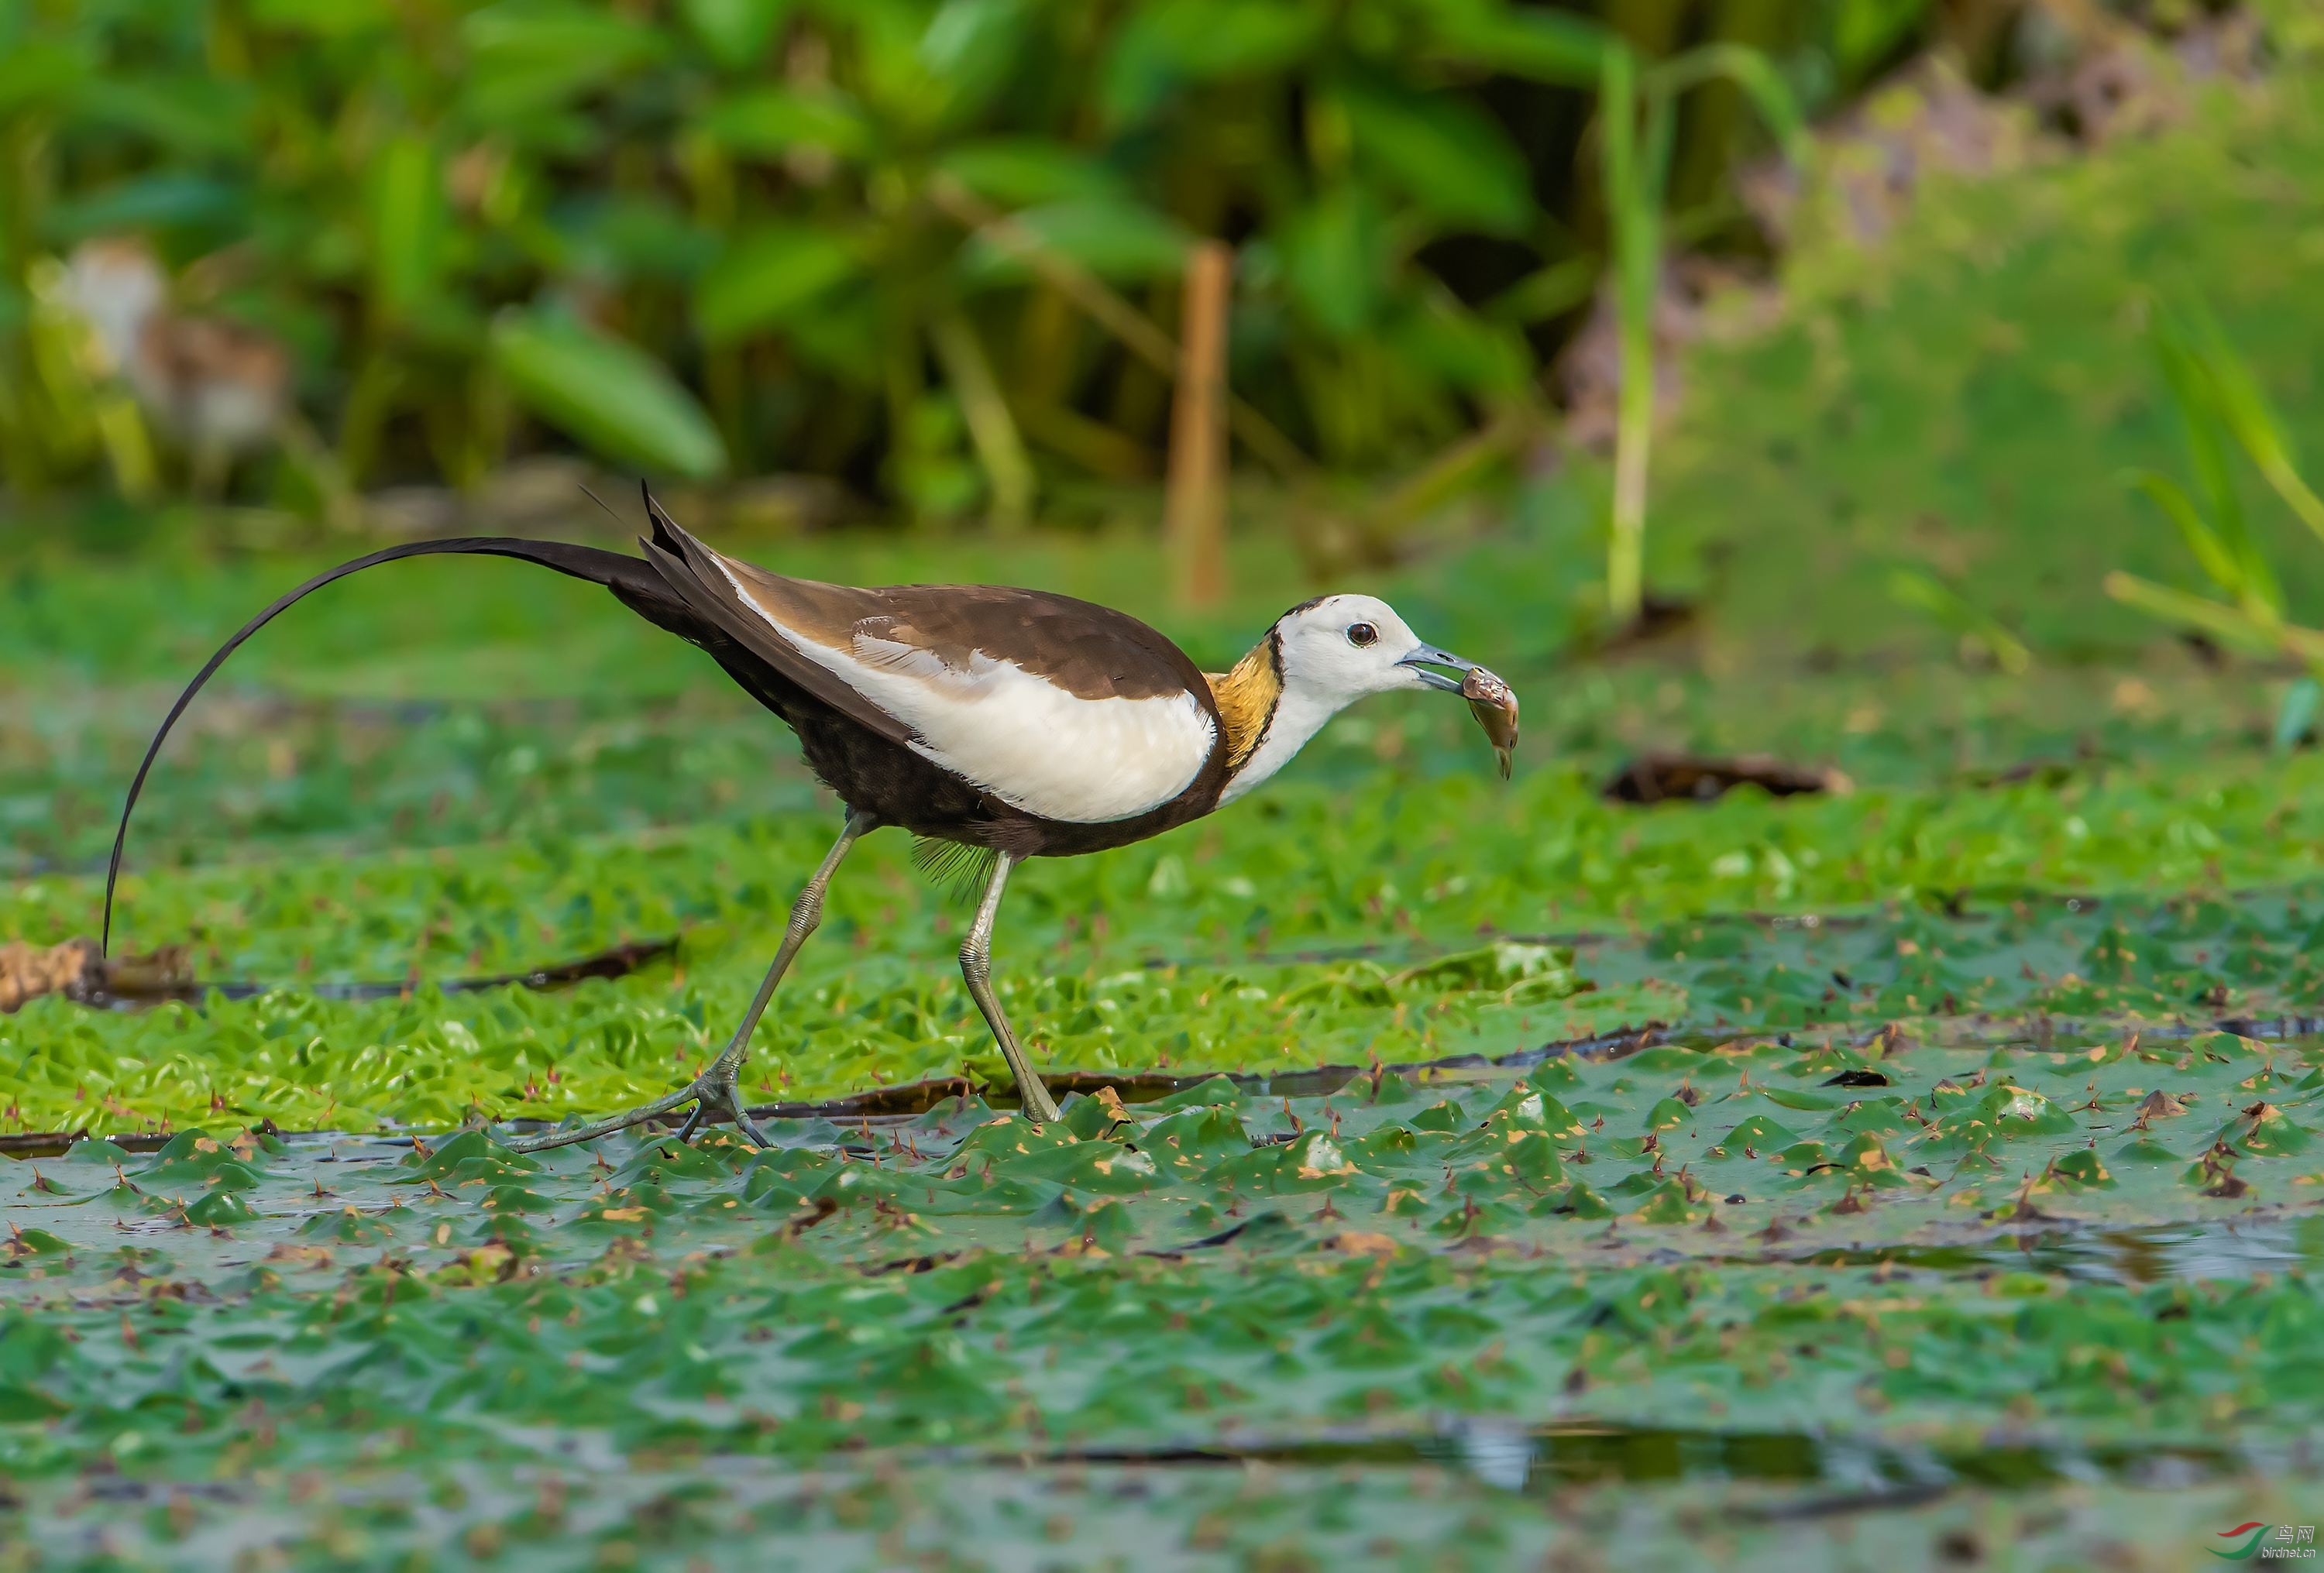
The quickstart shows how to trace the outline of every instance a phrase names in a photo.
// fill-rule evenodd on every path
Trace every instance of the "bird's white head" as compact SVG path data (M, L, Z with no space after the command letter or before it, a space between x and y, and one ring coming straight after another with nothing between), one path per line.
M1374 596L1342 593L1320 598L1283 614L1262 643L1231 671L1213 682L1226 728L1231 770L1220 801L1231 801L1273 775L1340 709L1370 694L1415 689L1461 690L1462 679L1435 668L1450 667L1464 675L1471 664L1421 640L1392 608Z
M1449 666L1465 674L1471 664L1421 640L1393 609L1375 596L1351 593L1324 596L1286 612L1274 627L1285 697L1317 703L1332 711L1371 694L1426 688L1459 690L1462 680L1432 668Z

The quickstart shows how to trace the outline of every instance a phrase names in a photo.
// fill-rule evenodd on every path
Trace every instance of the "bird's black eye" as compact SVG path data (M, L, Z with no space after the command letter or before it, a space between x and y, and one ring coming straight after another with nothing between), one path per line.
M1377 630L1370 623L1359 622L1348 628L1347 636L1351 643L1360 648L1370 646L1376 642L1378 638Z

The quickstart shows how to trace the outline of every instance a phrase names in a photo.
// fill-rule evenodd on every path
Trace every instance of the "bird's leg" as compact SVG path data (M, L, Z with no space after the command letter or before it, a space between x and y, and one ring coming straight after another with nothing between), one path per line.
M782 943L729 1044L692 1083L648 1104L571 1129L561 1128L509 1143L512 1151L532 1152L595 1138L640 1124L692 1102L694 1106L678 1137L687 1141L710 1113L725 1113L757 1145L769 1145L767 1138L743 1111L737 1077L754 1029L797 953L820 924L825 891L833 873L856 839L874 825L870 816L852 813L836 842L794 902Z
M831 877L854 841L873 826L870 816L851 813L842 833L794 902L784 940L728 1045L697 1080L705 1091L679 1133L679 1140L688 1140L713 1108L721 1108L761 1147L770 1144L743 1111L737 1077L753 1032L794 957L820 924L825 893Z
M982 897L978 912L959 953L962 971L969 989L1013 1073L1024 1108L1034 1119L1046 1124L1061 1118L1056 1104L1028 1062L991 986L991 942L995 918L1008 875L1017 859L1010 852L1001 851Z

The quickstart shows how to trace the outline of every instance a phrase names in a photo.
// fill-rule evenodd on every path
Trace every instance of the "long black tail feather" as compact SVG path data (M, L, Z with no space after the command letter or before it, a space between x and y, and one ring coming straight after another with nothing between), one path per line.
M646 561L607 550L572 544L508 538L470 537L401 543L372 553L324 572L281 597L244 624L204 665L172 705L146 751L129 788L107 869L100 953L108 952L111 916L130 816L151 769L170 731L199 691L233 652L269 621L310 593L358 571L401 558L444 554L493 555L520 559L607 587L634 611L664 627L687 627L693 621L659 574Z

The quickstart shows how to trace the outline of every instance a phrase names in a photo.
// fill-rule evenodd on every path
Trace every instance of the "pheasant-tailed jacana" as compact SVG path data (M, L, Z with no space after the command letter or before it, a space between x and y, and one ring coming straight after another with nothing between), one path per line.
M290 354L279 341L226 317L181 314L171 306L170 281L149 246L134 238L116 236L88 240L75 249L66 271L64 296L87 322L112 372L124 378L144 412L189 452L198 492L215 492L223 486L233 460L275 437L289 409L291 372Z
M1460 692L1471 664L1419 639L1390 607L1370 595L1333 594L1292 608L1229 673L1205 674L1164 635L1122 612L1062 595L1021 589L940 584L860 589L778 575L716 552L676 525L650 496L642 558L577 545L495 537L400 543L329 570L282 596L240 629L199 671L164 719L130 786L107 876L105 940L131 810L171 727L226 658L269 621L319 586L379 563L431 554L486 554L519 558L604 585L636 613L706 650L733 679L797 732L810 767L847 806L844 830L793 905L785 937L729 1044L691 1084L636 1109L514 1143L528 1151L599 1136L692 1104L681 1140L715 1113L766 1145L743 1109L737 1077L752 1032L796 953L818 924L828 879L857 838L884 825L961 850L981 870L983 890L959 959L965 981L1037 1120L1056 1118L1056 1106L1027 1061L990 985L990 941L1008 873L1026 857L1076 855L1134 843L1208 814L1270 777L1338 711L1366 695L1406 688Z

